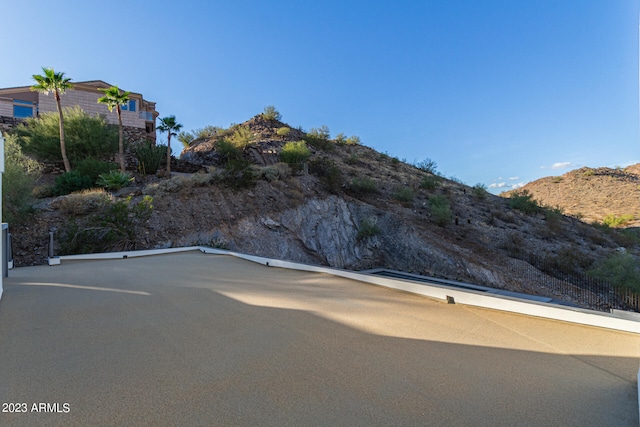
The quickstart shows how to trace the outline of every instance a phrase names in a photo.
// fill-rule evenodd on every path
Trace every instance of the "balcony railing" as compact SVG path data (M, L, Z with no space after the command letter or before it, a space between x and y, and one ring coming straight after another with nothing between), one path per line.
M139 118L142 119L149 121L153 121L154 120L154 116L152 112L146 111L139 111Z

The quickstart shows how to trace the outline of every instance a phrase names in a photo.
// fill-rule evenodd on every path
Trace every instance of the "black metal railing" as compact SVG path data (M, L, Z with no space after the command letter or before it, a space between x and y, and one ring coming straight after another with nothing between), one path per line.
M593 277L585 273L578 272L567 268L563 268L551 259L533 254L518 259L525 262L511 263L511 270L528 279L536 282L547 293L568 302L574 301L578 305L601 311L609 311L613 309L640 312L640 293L625 287L616 286L604 280Z

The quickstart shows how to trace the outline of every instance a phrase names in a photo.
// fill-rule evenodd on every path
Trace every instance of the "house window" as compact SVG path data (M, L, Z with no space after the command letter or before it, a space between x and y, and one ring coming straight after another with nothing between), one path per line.
M33 117L34 115L33 103L28 101L14 100L13 111L13 117L18 118L22 118Z
M149 133L153 133L154 131L154 123L151 123L147 122L146 125L146 132Z
M128 103L125 104L120 108L124 111L131 111L135 112L136 110L136 101L134 100L129 100Z

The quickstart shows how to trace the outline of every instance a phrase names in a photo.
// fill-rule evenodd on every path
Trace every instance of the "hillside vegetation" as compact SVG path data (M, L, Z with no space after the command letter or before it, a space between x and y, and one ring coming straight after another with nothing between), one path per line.
M257 255L356 270L381 267L456 280L561 299L574 304L583 304L568 295L561 295L540 285L540 279L553 272L531 264L532 254L550 264L581 273L609 268L603 262L623 258L637 265L640 254L637 232L591 225L519 195L509 199L488 194L480 184L474 187L438 175L436 163L428 159L414 166L360 144L358 137L332 136L325 126L307 131L291 127L278 117L263 114L227 129L209 127L206 132L187 135L184 151L172 167L172 177L134 173L132 183L119 190L87 190L53 198L45 186L54 180L45 174L29 220L11 225L16 265L44 264L46 258L49 230L55 230L55 254L116 250L208 245Z
M528 191L540 204L561 208L565 214L577 217L587 222L607 223L614 226L635 227L640 226L640 163L623 169L599 168L591 168L585 167L571 171L563 175L546 177L529 183L517 191ZM508 197L514 191L504 194Z

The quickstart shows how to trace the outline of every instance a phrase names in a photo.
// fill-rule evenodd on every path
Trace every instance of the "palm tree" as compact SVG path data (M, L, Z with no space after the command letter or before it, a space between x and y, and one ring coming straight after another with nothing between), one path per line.
M60 141L61 153L66 173L71 171L71 166L67 157L64 135L64 130L63 115L61 106L60 95L64 93L67 89L72 89L73 85L70 83L71 79L64 77L64 72L55 73L53 68L42 67L44 75L32 75L37 84L31 86L31 90L47 94L49 93L53 93L55 98L59 115Z
M121 92L117 86L112 86L108 89L102 88L98 89L106 95L97 100L98 103L106 104L111 113L115 107L119 124L119 146L120 168L122 172L125 172L124 145L123 136L122 113L121 106L126 104L129 100L129 96L130 92Z
M160 124L157 128L159 131L168 133L167 150L167 166L166 173L169 178L170 176L170 171L171 151L170 144L171 136L176 136L178 132L182 127L182 124L177 123L174 114L160 119Z

